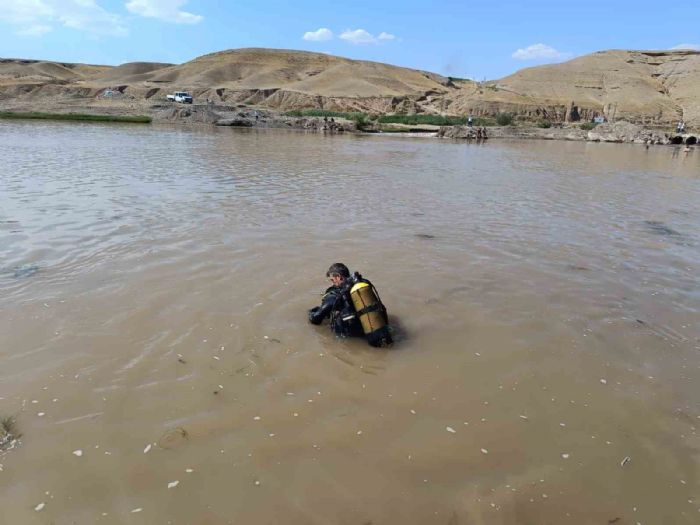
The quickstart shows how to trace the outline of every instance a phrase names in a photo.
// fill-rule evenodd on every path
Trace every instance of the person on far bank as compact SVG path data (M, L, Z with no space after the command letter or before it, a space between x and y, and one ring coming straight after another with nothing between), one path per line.
M376 347L387 346L393 343L389 328L387 312L371 282L365 279L357 272L352 276L347 266L342 263L333 263L325 274L332 284L323 295L321 305L308 310L308 319L312 324L319 325L326 319L330 320L330 328L337 337L355 337L364 336L370 345Z
M470 115L467 120L467 124L470 129L473 125L473 119L471 115Z

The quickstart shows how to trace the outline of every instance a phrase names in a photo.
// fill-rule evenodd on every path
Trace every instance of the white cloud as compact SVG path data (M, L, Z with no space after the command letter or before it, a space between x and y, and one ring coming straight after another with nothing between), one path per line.
M128 11L141 16L155 18L169 22L181 24L197 24L203 20L203 16L180 10L183 5L187 3L187 0L130 0L125 5Z
M51 31L52 27L47 25L39 24L35 24L23 28L16 31L16 34L22 36L29 36L36 37L41 36Z
M125 36L128 32L121 17L104 9L93 0L3 0L0 10L0 22L4 22L14 27L17 34L25 36L40 36L51 30L51 24L57 24L98 36L108 35L117 36Z
M691 50L700 51L700 44L689 44L685 43L687 44L680 44L676 46L669 48L672 50Z
M516 50L512 55L513 58L520 60L562 60L571 58L572 54L561 52L547 45L540 43L538 43L525 48Z
M327 41L332 39L334 35L332 31L327 28L319 28L318 30L314 31L305 32L303 36L303 40L312 41Z
M376 44L382 41L394 40L397 36L384 32L382 32L376 37L364 29L351 30L349 29L340 34L340 38L353 44Z

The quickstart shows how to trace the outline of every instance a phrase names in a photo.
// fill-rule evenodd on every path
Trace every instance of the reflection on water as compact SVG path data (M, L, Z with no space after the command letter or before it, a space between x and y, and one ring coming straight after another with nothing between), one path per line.
M5 162L0 175L0 415L16 414L24 444L0 457L0 505L8 522L103 523L558 523L696 523L700 517L699 375L700 159L696 152L674 157L672 149L556 142L491 142L478 146L426 139L311 135L296 133L18 122L0 125L0 151ZM328 264L342 260L377 283L400 337L393 351L376 351L357 341L336 341L325 328L307 325L304 311L318 302Z

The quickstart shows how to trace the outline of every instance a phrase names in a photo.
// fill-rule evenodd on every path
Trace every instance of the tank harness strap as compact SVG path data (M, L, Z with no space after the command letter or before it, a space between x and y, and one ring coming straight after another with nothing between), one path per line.
M371 305L365 307L357 311L356 314L359 317L367 313L368 313L381 310L381 304L382 303L378 302Z

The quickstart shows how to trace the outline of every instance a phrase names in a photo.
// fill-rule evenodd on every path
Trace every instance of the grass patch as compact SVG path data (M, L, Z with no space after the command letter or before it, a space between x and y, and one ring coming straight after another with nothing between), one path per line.
M501 113L496 117L496 121L498 125L503 126L508 126L512 125L514 121L514 117L512 114L508 113Z
M580 124L580 129L584 130L589 131L593 129L597 126L597 123L593 122L588 122Z
M545 129L551 128L552 124L550 121L546 120L542 120L537 123L537 127Z
M0 112L0 118L5 119L27 119L50 120L73 121L106 122L141 123L151 123L152 119L150 116L137 115L133 116L125 116L103 115L71 113L67 114L45 113L39 112Z
M427 125L445 126L462 125L467 125L467 117L446 116L426 114L413 114L409 115L386 115L378 117L378 122L381 124ZM482 126L493 125L493 120L482 118L472 118L473 126Z
M318 117L339 118L343 118L349 120L353 120L362 116L368 118L368 114L361 112L344 112L315 109L309 109L305 110L293 110L283 113L284 116L299 117Z
M355 113L350 118L356 125L356 129L359 131L365 131L371 126L371 122L369 118L366 114L362 113Z
M462 125L466 124L466 117L453 117L437 115L423 114L414 114L410 115L385 115L379 117L378 122L382 124L427 125L445 126L454 125Z

